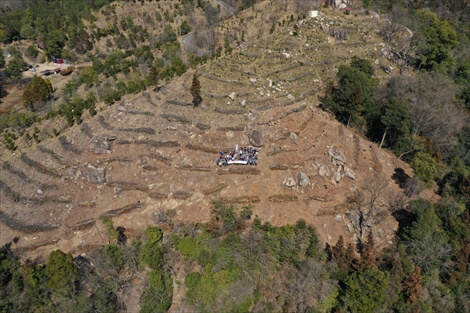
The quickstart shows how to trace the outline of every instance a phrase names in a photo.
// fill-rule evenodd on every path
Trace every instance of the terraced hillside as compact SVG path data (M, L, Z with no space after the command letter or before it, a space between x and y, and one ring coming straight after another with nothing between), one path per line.
M197 223L208 221L212 200L221 199L239 205L252 205L254 214L275 225L294 223L301 218L316 226L323 243L335 243L340 234L357 241L365 231L373 230L381 247L390 240L397 225L387 209L389 201L401 193L395 177L402 172L411 173L407 165L336 121L333 117L317 108L317 97L325 82L334 76L337 67L356 55L372 57L380 46L368 42L368 35L352 26L358 21L352 16L331 15L329 19L309 20L298 23L295 36L285 32L246 46L197 69L202 88L203 104L197 108L192 107L190 89L193 73L189 72L158 89L127 97L121 102L109 107L103 107L95 117L85 116L82 125L69 128L64 120L45 121L40 126L41 143L30 146L21 144L15 153L3 152L1 158L2 168L0 182L1 211L0 238L2 244L18 236L18 246L30 257L41 256L56 248L77 254L107 242L105 231L100 219L107 216L132 235L139 236L149 224ZM220 150L234 149L236 144L246 146L253 144L261 145L258 166L240 166L218 167L215 163ZM320 27L348 26L349 40L344 42L330 37ZM379 196L365 212L360 212L351 199L360 192L366 201L380 191ZM368 225L359 223L367 215ZM387 61L377 56L379 63ZM356 19L371 19L363 16Z

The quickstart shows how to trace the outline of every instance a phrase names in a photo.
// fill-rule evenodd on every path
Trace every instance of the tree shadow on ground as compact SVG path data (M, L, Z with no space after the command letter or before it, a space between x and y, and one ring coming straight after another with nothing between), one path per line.
M394 173L391 178L392 178L397 185L402 189L405 189L407 183L410 178L411 180L411 177L405 173L405 171L401 168L397 168L399 167L395 168Z
M414 179L409 176L402 168L396 167L394 173L391 177L394 181L404 192L406 197L409 197L413 195L415 191L415 187L416 183ZM413 215L405 206L401 208L393 211L392 215L397 221L399 223L397 233L400 237L403 234L404 230L410 226L414 220Z

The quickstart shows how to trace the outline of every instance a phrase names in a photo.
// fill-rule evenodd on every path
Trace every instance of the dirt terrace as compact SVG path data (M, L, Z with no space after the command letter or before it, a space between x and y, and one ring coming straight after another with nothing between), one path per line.
M345 209L337 205L344 203L353 188L360 188L376 175L389 182L388 189L399 190L392 177L396 168L409 169L392 155L372 144L337 122L330 116L302 100L286 108L276 106L256 114L260 116L252 121L240 114L228 115L203 107L198 108L168 104L167 100L178 98L170 84L158 93L150 92L104 110L94 117L86 117L81 126L65 129L58 137L46 138L39 144L30 148L22 147L14 155L7 153L2 156L1 195L2 208L1 239L2 244L17 236L21 237L17 247L26 249L31 258L57 248L75 253L106 243L107 236L99 220L102 216L112 217L116 225L121 225L137 236L144 231L147 225L157 223L157 215L163 211L174 223L189 223L206 222L209 218L211 200L221 198L239 204L251 204L255 215L275 225L294 223L301 218L315 225L323 242L335 243L340 233L353 240L358 234L348 231ZM240 146L250 145L249 134L252 129L261 131L264 143L260 152L258 166L239 166L219 167L215 165L219 150ZM337 185L327 176L320 176L314 162L325 165L335 171L327 152L333 145L345 154L348 166L356 173L355 181L344 176ZM105 169L106 182L90 183L82 173L84 163ZM103 135L113 139L109 153L97 154L89 149L93 140ZM396 223L389 217L377 227L381 243L391 240ZM298 171L309 175L311 185L291 188L284 186L283 181L290 177L297 179ZM43 127L43 132L61 126L56 124ZM297 145L290 137L291 132L297 135Z
M392 177L397 169L403 169L406 174L412 174L407 165L336 121L333 117L316 108L318 91L335 73L337 66L348 63L352 55L375 56L376 45L363 40L361 44L347 45L330 38L320 30L319 21L309 21L299 27L299 36L292 36L287 32L272 39L261 40L198 68L204 101L199 108L192 108L189 89L193 72L189 72L157 90L125 97L121 102L109 107L101 107L97 116L91 117L85 114L82 125L69 128L63 120L46 121L40 125L41 142L30 147L22 142L14 154L4 149L1 156L0 195L0 245L19 236L18 249L24 249L25 257L40 258L56 248L73 253L80 253L107 242L107 235L100 221L100 217L111 217L116 226L124 226L130 235L141 236L147 225L160 223L163 212L168 223L192 223L207 222L212 200L222 198L237 205L252 205L254 214L275 225L294 223L301 217L316 227L322 243L335 243L340 235L355 241L360 235L346 216L348 208L343 204L352 193L380 180L387 183L381 202L391 193L401 191ZM218 167L215 163L220 150L250 145L249 136L254 129L261 132L263 141L257 166ZM332 178L336 169L327 153L334 146L346 157L345 165L355 172L354 180L343 175L338 184ZM392 240L397 224L392 217L387 216L373 230L378 246L382 247ZM91 183L83 172L85 164L104 170L104 175L95 183ZM291 177L296 182L300 171L309 177L310 185L289 187L283 183ZM89 148L94 141L103 138L110 139L102 154L97 154ZM363 33L350 28L351 40L362 39ZM335 18L330 21L331 27L345 22ZM345 54L332 60L331 54L340 51Z

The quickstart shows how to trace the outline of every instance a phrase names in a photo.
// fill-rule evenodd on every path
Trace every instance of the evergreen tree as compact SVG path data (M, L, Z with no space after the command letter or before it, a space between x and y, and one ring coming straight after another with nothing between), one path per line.
M342 257L343 257L345 253L344 240L342 235L340 235L340 236L335 246L334 246L330 249L331 257L332 261L333 261L339 264L340 262L341 264Z
M414 38L415 44L418 49L417 53L419 61L419 66L427 70L442 69L449 67L453 64L453 58L450 52L459 44L457 33L447 21L441 21L437 15L437 14L430 11L422 11L416 16L419 23L419 30L417 34Z
M30 8L27 8L24 13L23 19L22 20L22 24L20 30L20 34L22 38L30 39L34 39L35 35L34 23L34 19Z
M345 293L343 300L346 306L354 313L368 313L373 312L384 304L385 300L385 291L388 285L389 279L389 273L380 271L376 266L351 273L345 280Z
M201 92L201 88L200 83L198 79L196 72L193 76L192 84L190 89L192 97L193 97L193 104L196 108L202 101Z
M396 98L390 98L382 109L381 120L381 124L385 127L380 145L381 148L384 143L398 152L403 152L410 147L411 135L411 128L410 113L408 107L401 101Z
M428 188L431 188L433 184L433 180L437 174L437 165L435 160L430 154L422 152L417 152L414 158L410 164L414 171L416 176L424 182Z
M78 277L78 270L76 265L73 260L73 256L70 254L66 254L60 250L55 250L50 254L46 268L46 274L49 279L46 284L50 288L55 289L71 287L75 282Z
M190 31L191 33L191 29L187 21L185 20L184 20L181 25L180 28L180 35L185 35L189 33Z
M158 70L155 66L151 66L147 79L149 84L155 86L159 85L158 84L159 78L159 74Z
M50 96L53 91L52 85L48 79L44 79L36 75L35 75L33 79L26 87L23 94L23 102L25 107L33 111L37 109L37 104L41 102L46 101Z
M376 265L376 258L374 253L375 247L375 243L374 241L372 232L369 232L367 239L367 241L364 246L361 252L361 261L362 265L364 268L371 267Z
M8 77L13 80L18 80L22 78L22 74L28 67L27 63L24 60L20 58L13 58L8 64L6 67L5 71L6 71Z
M326 107L333 111L339 120L347 125L352 125L364 131L366 126L366 121L365 116L368 110L372 93L372 88L370 79L373 74L373 69L369 61L355 57L352 61L350 66L340 65L337 75L338 82L337 86L331 85L329 90L326 92L326 96L323 100Z
M343 236L340 236L335 246L328 248L331 256L331 260L337 263L338 267L344 270L348 270L353 267L355 261L354 250L354 246L350 241L346 248L345 246Z
M5 67L5 57L4 53L2 49L0 49L0 69Z
M370 78L372 77L374 73L374 69L372 65L368 60L360 58L356 56L354 56L350 64L351 67L356 69L362 72L368 76Z

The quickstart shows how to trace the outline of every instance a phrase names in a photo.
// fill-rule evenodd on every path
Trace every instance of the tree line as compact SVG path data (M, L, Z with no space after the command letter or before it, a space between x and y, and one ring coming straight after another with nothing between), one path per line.
M320 246L315 228L300 220L296 224L276 227L253 216L250 206L236 207L221 201L213 202L210 221L205 224L176 225L169 217L160 212L159 221L165 224L165 232L154 226L149 226L141 238L127 239L125 229L106 219L101 221L108 233L106 244L84 256L75 257L58 250L51 253L45 266L29 261L20 263L14 241L0 249L0 310L7 312L57 312L72 307L74 312L118 312L126 309L122 289L133 285L133 278L146 271L146 286L140 300L141 312L166 312L172 303L174 268L186 268L183 279L175 283L184 286L186 294L179 304L181 309L194 312L388 312L465 312L470 303L468 264L470 256L470 216L468 207L448 196L435 204L422 199L416 199L393 212L400 223L395 242L379 252L376 248L374 231L367 232L366 239L354 244L341 237L335 245Z

